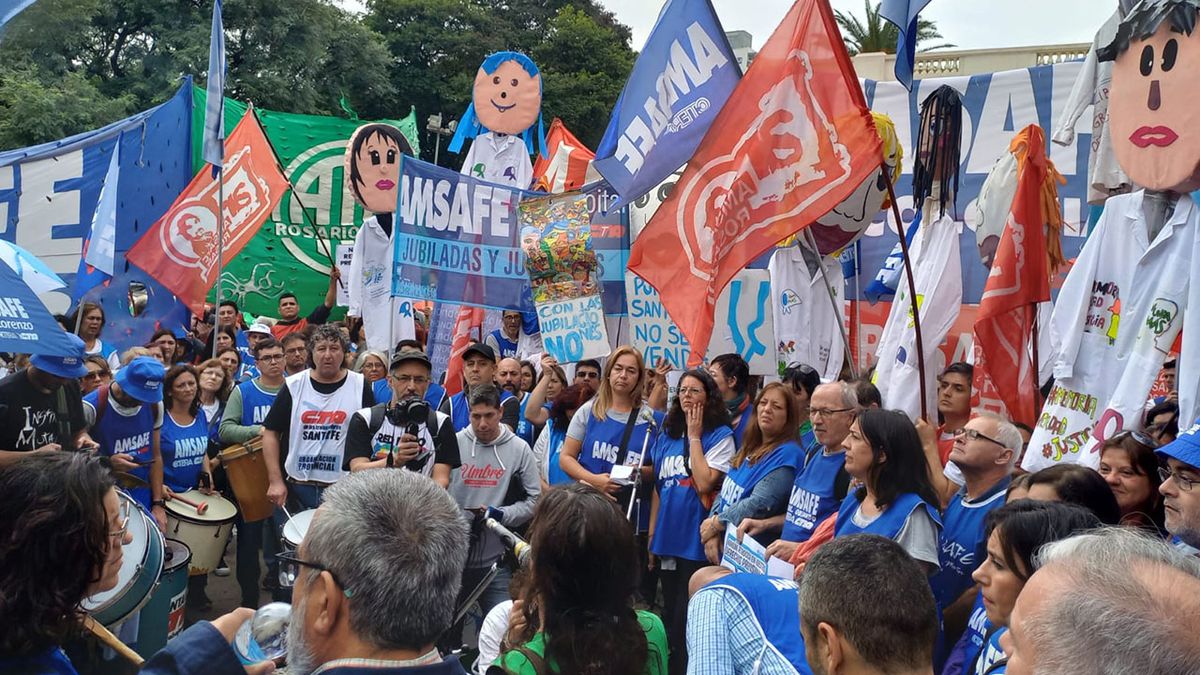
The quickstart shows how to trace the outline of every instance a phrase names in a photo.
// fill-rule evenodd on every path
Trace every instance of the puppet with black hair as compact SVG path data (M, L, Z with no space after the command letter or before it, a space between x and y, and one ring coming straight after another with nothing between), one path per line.
M1200 187L1200 107L1193 102L1200 83L1200 0L1143 0L1123 18L1111 43L1098 51L1098 59L1113 61L1109 106L1109 125L1114 152L1123 170L1142 190L1110 197L1058 294L1050 329L1055 340L1054 371L1056 382L1034 432L1023 466L1032 471L1054 462L1077 462L1097 467L1099 446L1122 430L1140 429L1146 400L1162 366L1182 331L1178 376L1181 418L1196 419L1200 383L1200 260L1200 207L1185 194Z
M393 214L396 209L401 157L413 154L411 145L398 128L388 124L375 123L362 126L355 130L348 143L345 158L346 183L355 200L364 210L364 220L355 237L349 278L343 280L347 285L349 300L348 316L361 317L368 348L387 352L399 340L412 338L415 334L411 301L391 297Z
M484 60L475 77L472 100L459 123L448 148L451 152L460 152L465 139L475 139L464 160L461 172L472 177L523 189L529 188L534 178L530 154L536 152L545 153L545 133L541 115L542 81L540 70L527 55L515 52L498 52L490 55Z

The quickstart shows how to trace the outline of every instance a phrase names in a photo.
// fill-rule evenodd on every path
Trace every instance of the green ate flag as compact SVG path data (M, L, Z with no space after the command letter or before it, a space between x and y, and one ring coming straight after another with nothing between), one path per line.
M349 139L355 128L372 122L350 120L336 117L285 113L255 108L291 187L258 233L222 272L222 296L236 300L241 310L254 315L277 316L278 296L287 290L296 294L304 315L323 300L328 286L329 260L341 243L351 244L364 216L362 207L354 201L344 177L344 154ZM200 153L206 94L203 88L193 87L193 106L192 127L193 172L198 172L205 166ZM419 154L419 139L415 108L401 120L377 120L398 127ZM247 105L226 97L224 104L225 133L229 134L247 111Z

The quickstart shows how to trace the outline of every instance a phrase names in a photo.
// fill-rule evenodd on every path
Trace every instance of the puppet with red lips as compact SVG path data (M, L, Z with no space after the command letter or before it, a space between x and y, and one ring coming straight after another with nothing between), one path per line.
M415 337L415 329L411 312L405 309L409 301L391 297L393 213L396 208L401 156L413 154L411 145L398 128L387 124L375 123L359 127L350 138L345 157L346 180L351 194L364 210L364 220L355 237L350 273L343 281L347 286L349 299L348 316L362 317L364 330L369 348L387 352L398 340Z
M1200 0L1146 0L1137 5L1123 20L1112 43L1097 53L1099 60L1114 61L1109 107L1111 137L1118 162L1137 185L1159 192L1188 192L1200 188L1200 108L1194 101L1200 70L1200 36L1196 30Z
M541 115L542 79L539 69L528 56L515 52L498 52L488 56L476 73L471 103L465 112L448 147L451 152L459 152L467 138L475 139L463 163L462 173L480 179L524 189L532 183L532 165L529 155L535 152L545 153L545 134Z

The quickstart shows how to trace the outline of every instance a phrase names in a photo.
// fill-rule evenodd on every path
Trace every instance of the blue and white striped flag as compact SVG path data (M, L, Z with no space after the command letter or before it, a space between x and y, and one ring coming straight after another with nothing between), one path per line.
M882 0L880 16L898 27L899 35L896 50L895 75L897 80L911 91L913 78L918 27L918 15L932 0Z
M221 0L214 0L206 92L206 106L203 133L202 158L207 162L219 168L222 164L224 157L224 142L225 136L223 110L223 104L226 73L226 63Z

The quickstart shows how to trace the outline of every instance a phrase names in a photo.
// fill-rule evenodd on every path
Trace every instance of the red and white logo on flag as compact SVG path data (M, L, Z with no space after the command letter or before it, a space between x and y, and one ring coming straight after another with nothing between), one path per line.
M592 163L596 154L586 147L567 129L560 119L554 118L546 137L547 156L539 155L534 165L534 188L555 194L579 189L585 185L601 178Z

